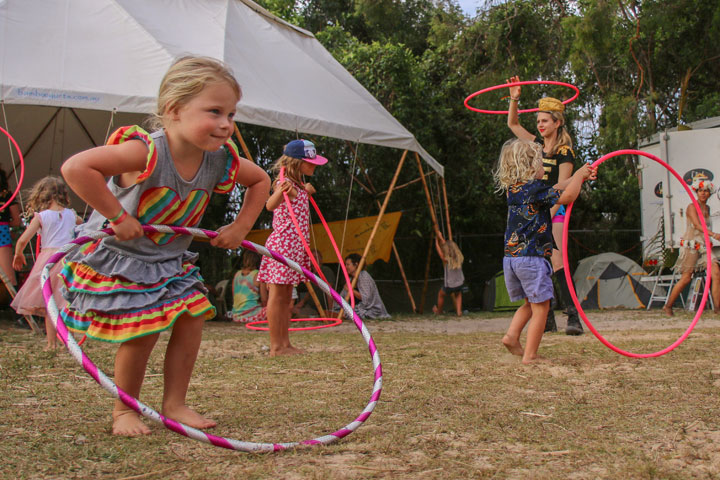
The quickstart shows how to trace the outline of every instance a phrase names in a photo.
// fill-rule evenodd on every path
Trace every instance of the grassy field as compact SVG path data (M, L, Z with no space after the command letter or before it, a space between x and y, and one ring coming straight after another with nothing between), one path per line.
M330 446L305 448L274 454L249 454L224 450L189 440L152 423L153 435L141 438L119 438L109 435L112 400L65 351L43 352L43 340L6 322L0 325L0 430L3 479L97 478L130 479L233 479L237 478L328 479L382 478L417 479L469 478L518 479L663 479L720 478L720 318L709 313L686 342L671 353L657 359L637 360L614 354L589 333L580 337L546 334L539 350L549 363L526 367L503 349L499 341L510 315L473 314L462 319L406 316L367 324L378 347L384 374L383 394L374 413L355 433ZM270 442L300 441L335 431L355 418L368 402L372 388L372 365L364 341L352 324L293 335L293 342L309 352L299 357L268 358L266 334L225 323L208 322L189 395L190 404L219 423L212 433L245 441ZM689 324L690 316L683 313L668 321L656 312L596 312L589 317L610 340L631 351L652 352L672 343ZM161 404L164 335L151 360L141 400L153 406ZM113 346L89 341L84 350L110 376L112 372Z

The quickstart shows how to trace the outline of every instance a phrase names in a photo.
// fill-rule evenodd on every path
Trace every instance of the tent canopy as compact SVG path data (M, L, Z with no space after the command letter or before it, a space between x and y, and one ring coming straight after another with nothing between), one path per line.
M186 54L203 55L221 59L231 67L243 90L236 121L286 130L414 151L442 176L443 168L391 114L330 55L311 33L281 20L249 0L153 0L0 0L0 98L5 105L35 105L146 114L154 111L155 99L161 78L174 60ZM41 119L35 121L35 132L27 132L21 148L26 149L46 123ZM27 116L48 118L53 110L41 110ZM108 123L106 114L98 129L104 133ZM86 125L81 135L93 136ZM7 118L13 134L13 119ZM29 128L25 122L16 128Z
M616 308L644 308L649 300L650 293L645 286L640 283L640 277L648 274L635 262L622 255L610 252L584 258L579 262L573 277L576 287L577 295L583 308L597 309Z

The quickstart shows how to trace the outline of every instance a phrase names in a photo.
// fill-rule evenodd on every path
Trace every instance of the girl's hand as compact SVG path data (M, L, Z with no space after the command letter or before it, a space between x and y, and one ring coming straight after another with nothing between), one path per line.
M304 189L306 190L308 194L313 195L316 193L316 189L309 183L305 183L304 185Z
M597 177L597 167L592 167L587 163L581 167L577 170L575 174L581 176L585 180L595 180Z
M115 233L115 237L120 241L125 241L141 237L144 233L142 226L138 220L128 214L128 216L120 223L111 227Z
M21 271L22 269L26 264L26 260L24 255L20 253L15 253L12 264L13 268L17 271Z
M218 235L210 241L210 244L216 247L228 249L234 249L238 248L244 239L247 232L243 232L243 228L239 224L231 223L231 224L223 226L218 229Z
M521 94L521 86L515 86L511 87L507 87L509 88L510 99L519 99ZM520 81L519 76L516 75L506 80L506 83L511 83L518 82Z

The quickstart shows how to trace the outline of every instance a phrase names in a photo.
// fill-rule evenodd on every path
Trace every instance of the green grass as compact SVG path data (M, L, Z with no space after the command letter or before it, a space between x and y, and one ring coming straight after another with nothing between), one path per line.
M417 332L417 317L403 316L390 321L368 322L383 364L383 393L374 414L355 433L330 446L306 448L274 454L250 454L228 451L190 440L151 423L152 435L141 438L120 438L109 435L112 400L63 349L55 353L42 352L43 341L22 330L0 325L0 396L3 479L84 478L262 479L414 478L653 479L717 478L720 467L720 424L718 394L720 383L720 328L701 325L678 349L658 359L632 360L608 350L589 333L581 337L546 335L539 350L551 362L526 368L502 348L499 338L509 319L485 314L466 319L465 328L442 331L454 317L421 317L430 327ZM208 322L189 394L189 404L220 424L212 433L246 441L265 442L299 441L332 432L353 420L368 403L372 388L372 366L365 343L352 325L293 334L293 342L309 352L302 356L277 359L266 357L267 334L228 324ZM635 351L653 351L672 343L686 327L688 318L680 318L670 325L612 331L608 336L621 347ZM167 335L163 335L151 359L141 400L158 407L162 393L162 359ZM89 341L84 350L110 376L114 346ZM495 326L495 332L473 328L474 323ZM660 323L656 314L647 314L648 321ZM632 312L633 318L642 321L644 314Z

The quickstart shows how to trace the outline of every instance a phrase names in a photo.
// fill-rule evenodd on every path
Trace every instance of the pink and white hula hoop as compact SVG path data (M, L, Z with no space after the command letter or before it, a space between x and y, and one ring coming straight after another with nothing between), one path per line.
M10 198L4 203L0 207L0 211L6 208L13 200L19 192L23 182L24 178L24 158L21 150L19 146L13 137L4 128L0 127L0 132L4 133L8 138L11 142L16 150L20 161L20 177L16 188Z
M468 104L470 100L485 93L503 88L515 86L543 84L565 86L575 91L575 95L568 99L561 102L566 105L576 99L579 95L579 89L575 86L566 82L552 81L534 80L532 81L521 81L502 84L480 90L468 96L464 101L465 108L476 112L490 114L508 114L508 110L493 110L479 109ZM539 108L532 108L530 109L526 109L518 110L518 113L529 113L539 111Z
M352 318L368 346L373 365L374 376L373 389L369 402L360 415L347 425L334 432L315 438L298 442L270 443L260 443L240 441L209 434L178 422L161 414L120 389L99 369L81 349L68 330L59 313L57 305L53 298L49 274L50 268L69 252L88 242L114 234L110 228L77 239L62 248L51 257L41 273L41 282L48 313L57 329L58 335L66 345L70 353L103 388L139 414L164 425L169 429L184 436L219 447L246 452L273 452L305 445L324 445L333 443L353 432L363 424L372 413L379 399L382 387L382 368L376 346L369 332L363 322L342 297L316 275L284 257L261 246L248 241L242 241L242 247L270 257L307 276L309 280L331 296L340 304L348 318ZM144 232L178 233L207 239L217 237L217 232L193 228L176 227L163 225L143 225Z
M676 341L666 348L652 353L640 354L627 351L615 346L601 335L588 319L578 300L570 272L567 247L570 217L574 202L566 206L565 220L563 228L563 239L562 254L566 280L573 301L581 317L593 334L605 345L617 353L634 358L647 358L661 356L671 351L683 342L692 331L703 313L708 296L711 279L711 270L712 260L711 249L706 249L707 261L708 266L704 290L701 302L697 312L689 327ZM690 197L702 224L705 244L710 245L710 241L707 226L702 212L698 203L689 187L679 174L669 165L659 158L646 152L630 149L625 149L606 154L592 164L595 168L610 158L622 155L640 155L655 161L663 166L678 179Z

